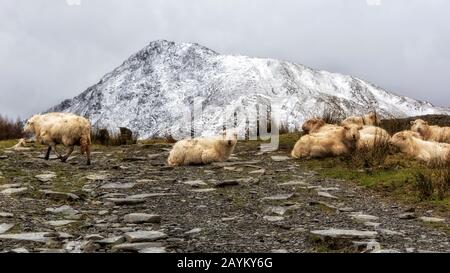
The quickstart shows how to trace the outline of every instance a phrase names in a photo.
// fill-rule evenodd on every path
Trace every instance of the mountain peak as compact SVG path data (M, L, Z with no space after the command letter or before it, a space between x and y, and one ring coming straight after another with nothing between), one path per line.
M374 85L354 77L322 71L317 71L301 65L284 61L238 56L221 55L211 49L195 43L177 43L165 40L158 40L152 42L132 56L121 65L103 77L99 83L89 88L81 94L54 107L50 110L71 112L87 116L95 126L111 129L126 127L138 133L143 138L167 135L175 131L191 131L183 117L183 109L190 108L193 97L202 100L203 116L193 124L197 132L207 134L220 131L225 110L236 113L238 130L242 133L248 120L258 113L256 104L272 109L280 118L280 122L292 129L296 128L307 118L319 115L325 110L348 115L361 114L373 108L382 116L401 117L414 115L450 113L449 109L434 107L430 104L390 93Z

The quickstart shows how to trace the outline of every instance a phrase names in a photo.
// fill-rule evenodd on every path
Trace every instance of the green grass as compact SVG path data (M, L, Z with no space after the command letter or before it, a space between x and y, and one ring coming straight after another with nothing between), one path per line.
M0 150L1 150L12 147L13 146L18 143L18 140L4 140L0 141Z

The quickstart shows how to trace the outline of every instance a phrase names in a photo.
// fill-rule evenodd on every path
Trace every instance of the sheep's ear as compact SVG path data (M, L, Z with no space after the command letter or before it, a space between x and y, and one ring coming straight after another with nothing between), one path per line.
M414 125L415 123L415 121L410 121L410 125Z
M428 125L428 122L426 121L422 122L426 125Z

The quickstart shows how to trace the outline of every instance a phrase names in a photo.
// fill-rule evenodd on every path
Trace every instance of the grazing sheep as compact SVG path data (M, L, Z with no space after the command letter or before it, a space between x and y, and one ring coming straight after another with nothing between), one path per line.
M179 141L174 145L170 153L167 161L169 166L192 165L205 164L209 164L213 162L221 162L228 159L233 151L237 142L237 134L228 135L226 131L224 131L221 136L210 138L201 138L187 139Z
M421 119L416 119L417 120L409 122L412 126L411 125L411 130L417 132L421 135L424 140L440 142L450 143L450 127L442 127L438 126L430 125L425 121Z
M443 161L450 160L450 144L436 142L423 140L420 134L416 132L407 130L397 133L391 138L390 143L399 149L403 153L418 160L428 163L432 161L439 160Z
M359 129L360 137L360 138L357 143L357 148L360 149L372 149L376 146L374 145L379 145L388 144L390 137L389 133L385 130L379 127L373 126L363 126L363 127L360 131Z
M53 148L62 162L66 161L73 151L75 145L79 145L82 154L86 153L87 159L87 164L90 165L91 124L87 119L70 113L47 113L49 114L37 115L30 118L27 122L24 128L25 133L33 133L36 137L36 142L47 145L48 147L45 159L48 160L50 155L51 149ZM57 152L56 147L57 144L62 144L67 148L66 155L62 156Z
M379 126L381 123L377 116L376 112L371 112L362 116L354 116L348 117L341 122L342 126L350 124L355 124L360 126L369 125L375 126Z
M325 130L321 130L318 132L302 136L295 145L290 155L295 158L317 158L333 156L338 156L347 154L354 150L359 139L360 135L358 130L362 127L355 125L348 125L337 129Z

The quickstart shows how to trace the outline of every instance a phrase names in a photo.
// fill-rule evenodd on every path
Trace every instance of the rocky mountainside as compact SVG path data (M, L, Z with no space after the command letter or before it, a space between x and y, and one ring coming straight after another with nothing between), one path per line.
M257 116L267 116L262 112L267 111L271 117L292 130L309 117L322 114L325 110L343 115L358 114L373 110L386 117L402 117L429 114L450 114L450 109L435 107L429 103L397 95L355 77L311 69L305 66L285 61L237 56L221 55L212 50L197 44L172 42L162 40L152 42L104 77L97 83L73 99L66 100L48 111L58 111L73 112L90 118L95 126L116 129L120 126L129 128L138 133L141 138L184 134L191 131L192 105L202 106L202 115L194 120L193 125L196 133L207 134L215 133L222 128L224 121L234 123L242 134L248 127L253 128Z

